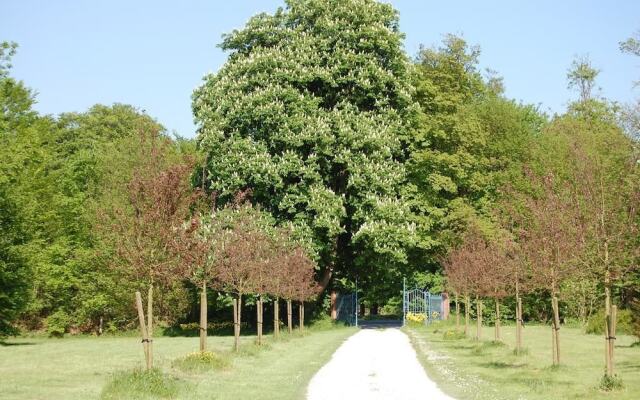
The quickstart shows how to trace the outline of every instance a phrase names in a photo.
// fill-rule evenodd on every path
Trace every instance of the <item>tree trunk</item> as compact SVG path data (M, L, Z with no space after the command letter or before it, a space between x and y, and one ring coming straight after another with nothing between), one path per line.
M262 344L262 330L263 326L262 321L262 298L263 297L259 296L257 301L256 302L257 324L257 344L260 345Z
M618 307L614 306L610 306L611 310L609 314L605 318L605 343L606 354L605 352L606 372L607 376L613 376L614 370L613 350L614 348L616 337L616 323Z
M465 296L465 322L464 335L468 335L469 328L470 308L470 300L469 295Z
M373 315L377 316L379 313L379 305L377 303L373 303L371 306L370 310L370 314Z
M292 303L291 299L287 299L287 317L288 329L288 333L291 334L293 330L292 315Z
M500 311L500 301L497 297L495 300L496 313L495 322L495 340L500 342L501 338L501 333L500 328L501 330Z
M200 305L200 333L200 352L206 351L207 329L208 322L207 319L207 297L206 282L203 281L201 292Z
M522 312L522 304L521 299L517 294L516 301L516 354L520 354L522 347L522 325L523 321Z
M337 293L334 289L333 291L332 289L330 297L331 305L330 315L332 320L336 320L337 318Z
M301 301L299 307L299 326L300 332L303 332L304 330L304 302Z
M238 351L238 334L237 313L237 300L235 297L232 301L233 305L233 317L234 337L234 351Z
M145 359L145 364L148 371L151 367L149 361L149 350L148 343L149 345L148 333L146 325L144 316L144 312L141 294L139 291L136 291L135 296L140 328Z
M478 341L481 340L482 336L482 301L476 295L477 315L477 331L476 338Z
M148 335L147 335L149 351L149 368L153 368L153 338L152 340L153 332L153 286L150 284L148 292L148 301L147 308L148 316L147 314L148 320L147 327Z
M274 311L274 338L279 338L279 299L276 297L274 300L274 305L273 303Z
M460 323L459 305L458 300L458 296L456 292L455 296L455 300L456 318L456 329L459 329Z
M239 294L237 298L233 300L234 314L234 350L237 351L239 350L239 345L241 329L241 310L242 304L241 295Z
M560 327L559 313L558 300L555 294L552 299L553 317L553 321L552 326L554 334L553 333L554 349L554 365L560 365L560 337L559 333Z

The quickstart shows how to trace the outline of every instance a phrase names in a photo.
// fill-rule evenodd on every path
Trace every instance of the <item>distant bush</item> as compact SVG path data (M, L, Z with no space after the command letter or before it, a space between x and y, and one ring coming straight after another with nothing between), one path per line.
M67 331L70 326L71 322L71 318L65 311L59 310L49 316L46 320L47 333L53 337L62 337Z
M604 310L600 310L589 318L585 327L585 332L588 334L597 334L604 335L604 325L605 321L604 316ZM630 310L618 310L617 317L617 326L616 332L622 334L633 334L633 329L632 314Z

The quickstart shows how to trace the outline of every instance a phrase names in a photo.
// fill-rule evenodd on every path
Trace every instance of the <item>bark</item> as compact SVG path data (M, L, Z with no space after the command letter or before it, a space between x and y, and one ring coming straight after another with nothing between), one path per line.
M332 277L333 269L333 267L329 267L324 270L324 271L320 280L319 285L321 290L319 291L323 292L327 287Z
M337 318L337 292L334 290L332 290L330 295L331 307L330 315L332 320L336 320Z

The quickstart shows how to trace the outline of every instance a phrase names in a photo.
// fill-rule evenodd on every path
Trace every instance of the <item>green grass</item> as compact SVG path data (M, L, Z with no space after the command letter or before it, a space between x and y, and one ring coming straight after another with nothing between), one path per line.
M584 334L581 329L563 327L560 332L561 346L561 366L552 367L551 340L551 329L547 326L528 326L524 328L523 339L526 350L519 356L514 354L515 326L502 327L504 344L493 342L493 327L483 328L484 341L479 342L468 338L455 339L453 333L446 334L453 328L445 324L438 326L411 328L406 329L422 363L429 374L446 392L460 400L517 399L545 400L550 399L605 399L628 400L640 398L640 347L631 345L637 340L633 336L618 335L615 354L617 380L603 380L604 366L604 337ZM475 324L470 329L470 334L475 336ZM604 392L605 387L613 390ZM617 386L621 380L622 387Z
M154 337L154 353L157 375L145 376L133 371L143 367L143 354L140 339L123 337L95 338L88 337L56 339L38 338L10 339L0 347L0 396L3 400L80 399L118 398L123 399L169 398L186 399L284 399L299 399L304 397L308 382L316 371L326 362L341 343L356 330L347 328L317 330L309 329L304 334L284 335L281 340L267 340L267 344L262 350L254 344L255 337L243 335L240 354L231 354L233 337L208 337L208 349L224 358L225 368L213 368L207 371L191 371L178 365L179 360L198 349L198 339L190 337ZM155 380L161 391L150 396L144 387Z

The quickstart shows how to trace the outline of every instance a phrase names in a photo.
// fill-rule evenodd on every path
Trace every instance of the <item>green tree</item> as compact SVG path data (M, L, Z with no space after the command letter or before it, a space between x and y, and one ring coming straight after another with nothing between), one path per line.
M567 73L568 85L568 89L574 89L578 91L582 102L586 102L592 99L593 91L596 79L600 71L594 67L587 56L583 56L575 59Z
M407 262L406 247L412 243L415 229L411 222L411 213L403 196L405 173L402 161L406 156L403 144L414 114L409 77L411 67L402 49L403 36L398 29L398 14L390 5L368 0L335 1L291 0L273 14L261 14L252 18L244 28L225 35L221 47L230 53L228 61L217 73L208 75L193 96L193 108L198 127L198 145L206 153L207 189L218 193L221 205L230 200L236 191L251 188L253 202L259 204L279 221L292 221L299 233L311 239L321 268L322 284L326 286L334 271L337 277L360 276L364 285L389 278L394 266Z
M433 253L446 253L445 249L457 241L470 222L492 225L492 215L499 188L519 174L520 166L527 160L529 143L545 121L535 107L520 104L502 97L503 86L493 71L485 81L478 69L479 48L454 35L446 35L440 48L423 48L417 57L414 78L416 97L422 112L420 122L412 138L409 165L411 181L417 188L412 202L420 217L422 253L416 262L433 263Z

